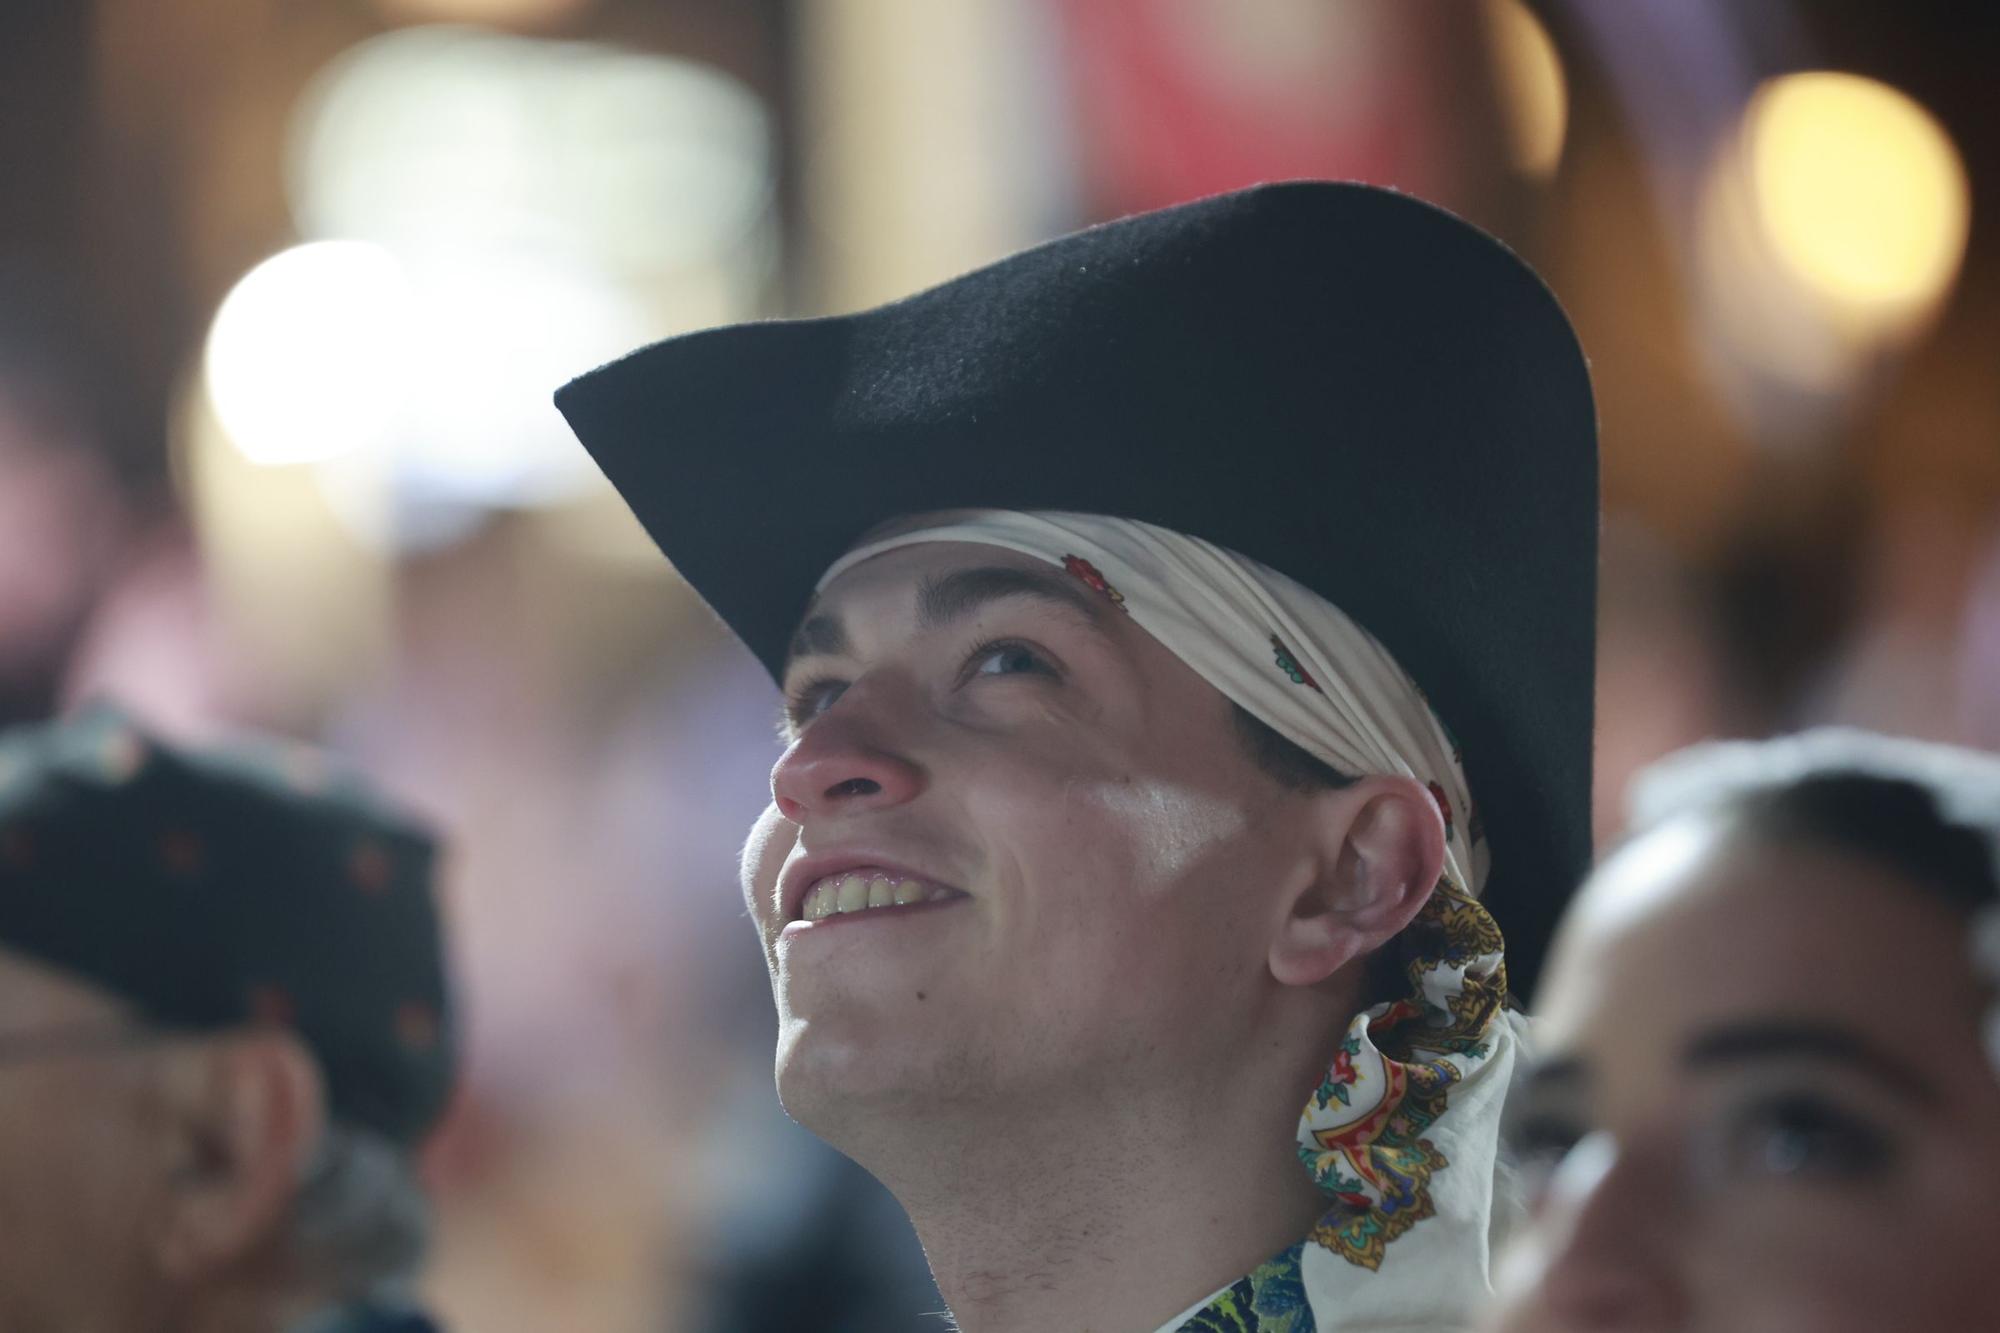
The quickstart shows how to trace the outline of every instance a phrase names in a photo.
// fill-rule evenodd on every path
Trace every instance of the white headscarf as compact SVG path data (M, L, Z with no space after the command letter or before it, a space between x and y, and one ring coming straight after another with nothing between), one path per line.
M1298 1125L1299 1156L1334 1204L1305 1241L1164 1327L1225 1306L1246 1318L1308 1307L1321 1327L1463 1329L1490 1293L1489 1254L1518 1207L1499 1153L1500 1105L1520 1059L1526 1022L1507 1009L1500 934L1477 900L1486 878L1487 852L1456 745L1413 681L1374 637L1322 597L1273 569L1200 539L1132 520L1073 513L966 510L904 519L860 543L827 570L819 587L871 556L915 543L964 542L1001 547L1056 564L1105 597L1229 699L1317 758L1349 776L1401 775L1427 786L1445 819L1445 874L1411 933L1424 944L1409 963L1409 994L1357 1015Z

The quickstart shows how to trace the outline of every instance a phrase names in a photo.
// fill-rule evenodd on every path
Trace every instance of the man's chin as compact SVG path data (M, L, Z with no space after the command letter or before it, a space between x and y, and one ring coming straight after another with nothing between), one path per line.
M885 1051L886 1040L857 1040L854 1034L834 1032L835 1025L826 1022L781 1018L775 1065L777 1091L789 1115L817 1133L820 1119L879 1109L882 1103L909 1096L910 1071L900 1067L906 1051Z
M791 1118L836 1146L845 1147L856 1138L873 1139L885 1129L913 1133L930 1118L947 1114L970 1096L972 1064L961 1042L903 1026L869 1025L869 1030L856 1030L855 1025L781 1017L775 1065L777 1092Z

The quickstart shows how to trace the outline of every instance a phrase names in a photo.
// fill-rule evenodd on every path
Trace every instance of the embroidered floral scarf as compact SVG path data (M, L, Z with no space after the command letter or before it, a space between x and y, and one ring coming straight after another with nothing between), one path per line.
M1354 1020L1299 1120L1297 1152L1332 1204L1305 1238L1167 1325L1161 1333L1308 1333L1323 1328L1463 1329L1487 1294L1487 1248L1516 1208L1498 1159L1499 1106L1521 1046L1525 1020L1507 1009L1501 935L1486 910L1446 881L1410 930L1409 997L1378 1005Z

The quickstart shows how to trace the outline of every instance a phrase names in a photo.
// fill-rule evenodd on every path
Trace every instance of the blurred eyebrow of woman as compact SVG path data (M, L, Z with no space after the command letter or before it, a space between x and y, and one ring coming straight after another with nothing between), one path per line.
M1936 1103L1937 1090L1921 1070L1857 1034L1836 1025L1806 1020L1772 1019L1718 1025L1703 1031L1685 1043L1677 1062L1694 1073L1749 1064L1764 1068L1777 1061L1831 1064L1866 1075L1891 1094L1922 1104ZM1525 1086L1530 1096L1567 1094L1590 1082L1592 1074L1589 1062L1581 1057L1554 1055L1537 1064L1526 1076Z

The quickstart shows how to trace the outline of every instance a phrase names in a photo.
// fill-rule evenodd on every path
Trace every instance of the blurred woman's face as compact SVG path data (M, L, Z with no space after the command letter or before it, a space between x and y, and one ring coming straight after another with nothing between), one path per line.
M1698 1330L1702 1333L1812 1333L2000 1329L2000 1079L1979 1041L1980 1014L1991 997L1969 963L1967 922L1930 891L1881 866L1815 848L1758 841L1706 817L1686 817L1630 843L1593 876L1564 926L1540 996L1539 1067L1510 1106L1511 1131L1535 1180L1533 1214L1501 1268L1501 1309L1491 1327L1513 1333L1577 1330Z

